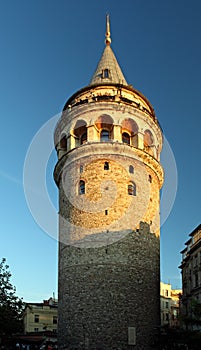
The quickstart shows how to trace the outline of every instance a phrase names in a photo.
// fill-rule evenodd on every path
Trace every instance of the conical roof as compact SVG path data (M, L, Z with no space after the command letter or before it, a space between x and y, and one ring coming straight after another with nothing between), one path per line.
M110 30L109 17L107 14L106 31L106 41L105 39L106 46L104 50L101 58L98 64L95 72L91 80L90 85L99 84L111 83L118 84L128 85L123 74L115 56L112 50L110 45L111 43Z

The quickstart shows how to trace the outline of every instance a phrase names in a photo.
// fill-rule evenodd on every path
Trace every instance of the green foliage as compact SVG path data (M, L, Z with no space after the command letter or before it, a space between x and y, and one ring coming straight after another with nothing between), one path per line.
M22 331L22 327L23 325L22 320L22 316L24 308L23 301L15 295L16 289L10 282L11 274L9 270L9 266L6 264L6 260L7 259L3 258L0 263L0 337L4 335L9 336L15 333Z

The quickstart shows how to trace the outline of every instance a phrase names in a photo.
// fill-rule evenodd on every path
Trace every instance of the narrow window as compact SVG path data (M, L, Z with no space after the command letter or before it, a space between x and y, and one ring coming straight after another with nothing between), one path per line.
M122 142L128 144L130 144L130 135L128 133L124 132L122 135Z
M86 181L80 180L79 187L79 193L80 195L85 194L85 182Z
M152 183L152 177L153 176L149 175L149 182Z
M53 316L53 324L57 324L57 316Z
M128 194L134 196L136 196L136 185L133 183L129 183L128 186Z
M131 164L129 167L129 173L133 173L132 174L134 173L134 168Z
M102 75L103 78L109 78L109 69L104 69Z
M105 210L105 215L108 215L108 210Z
M101 132L100 136L100 140L103 141L109 141L110 138L110 134L108 130L104 130L104 128Z
M35 323L39 323L39 315L35 315L34 317L34 321Z
M83 171L83 165L80 165L80 173L84 172Z
M104 165L104 170L109 170L109 162L105 162Z
M82 145L83 144L87 142L87 133L86 133L82 134L80 141Z
M34 332L38 332L39 330L39 328L34 328Z

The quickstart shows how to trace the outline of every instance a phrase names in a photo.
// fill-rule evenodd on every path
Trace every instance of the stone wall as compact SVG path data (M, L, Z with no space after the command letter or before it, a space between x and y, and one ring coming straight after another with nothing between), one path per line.
M62 174L59 181L60 205L60 240L68 244L82 239L87 236L96 234L137 229L141 220L150 224L152 232L159 236L159 197L160 183L155 171L147 165L140 161L135 153L135 149L131 149L132 153L132 157L125 156L121 149L122 145L117 145L113 146L113 153L115 149L116 154L104 154L104 148L110 149L111 144L100 144L99 149L101 154L97 154L96 145L91 145L90 148L91 155L84 156L80 148L72 152L71 156L62 167ZM128 195L128 185L132 181L136 187L136 196ZM79 195L79 180L85 181L85 194ZM108 162L109 169L105 171L104 166L105 162ZM131 165L133 168L133 173L128 172ZM84 146L82 149L86 150L88 146ZM73 154L76 156L74 159Z
M159 324L159 309L160 305L159 290L160 275L159 268L160 264L159 251L159 238L149 232L149 225L141 222L139 230L130 232L121 240L109 245L96 248L80 248L72 246L66 246L60 242L59 263L59 349L102 349L106 350L117 349L154 349L153 344ZM128 345L128 327L136 327L136 345Z

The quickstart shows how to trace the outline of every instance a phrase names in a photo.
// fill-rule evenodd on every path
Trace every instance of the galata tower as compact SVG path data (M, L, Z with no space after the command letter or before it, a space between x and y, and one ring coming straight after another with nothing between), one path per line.
M59 191L59 304L58 339L59 349L100 349L104 350L119 349L154 349L160 322L160 192L163 182L163 171L160 160L163 138L161 129L152 106L146 97L127 82L111 48L111 41L109 17L107 15L105 47L90 84L73 94L65 104L61 117L55 129L55 142L58 158L54 173L54 177Z

